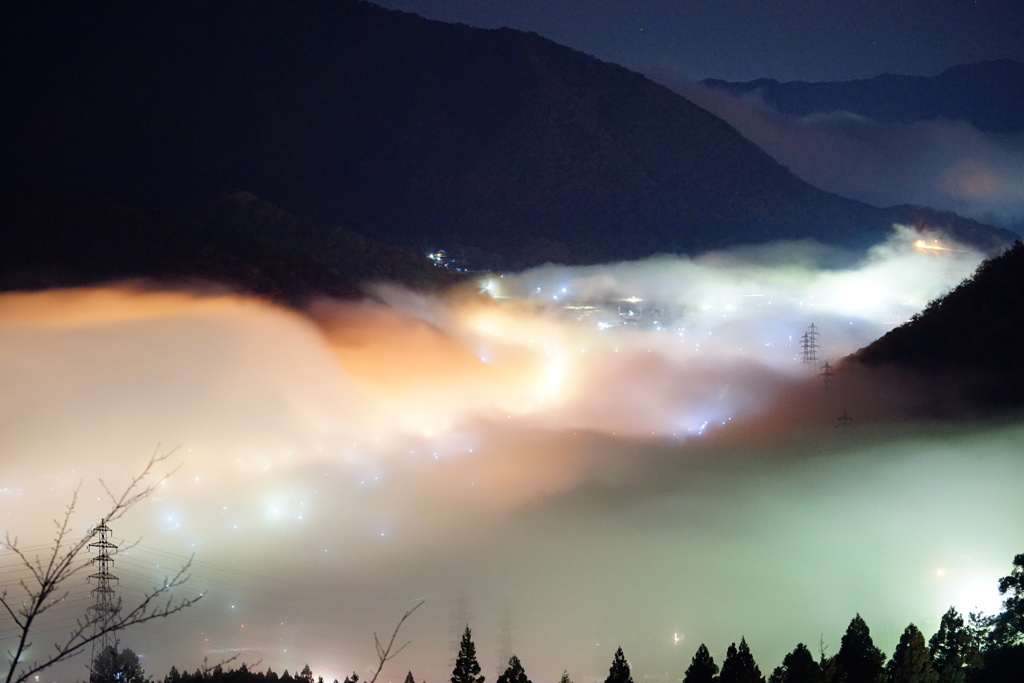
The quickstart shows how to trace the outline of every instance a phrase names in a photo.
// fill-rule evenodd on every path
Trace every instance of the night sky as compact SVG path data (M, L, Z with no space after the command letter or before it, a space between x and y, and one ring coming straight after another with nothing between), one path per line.
M430 18L485 28L508 27L530 31L606 60L646 73L652 71L687 80L710 78L742 81L765 77L781 80L829 81L867 78L884 73L930 76L956 64L1003 58L1024 60L1024 13L1016 0L985 0L974 2L956 0L892 2L881 0L835 3L818 0L684 0L574 2L570 0L387 0L377 4Z

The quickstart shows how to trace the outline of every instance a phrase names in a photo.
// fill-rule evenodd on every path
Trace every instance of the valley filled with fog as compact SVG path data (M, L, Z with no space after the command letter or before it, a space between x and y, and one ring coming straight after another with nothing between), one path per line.
M465 624L469 623L488 679L516 652L534 681L553 680L566 668L575 681L602 680L616 648L622 645L637 677L676 681L702 641L720 662L728 645L744 636L763 671L770 671L799 641L834 653L850 617L860 613L887 654L911 620L929 637L951 604L962 612L998 610L997 579L1005 574L1024 534L1020 421L956 422L914 420L919 388L882 372L844 381L840 360L906 320L973 273L983 254L898 227L889 240L859 255L807 242L578 268L547 266L516 274L490 274L443 295L426 295L381 282L361 301L320 300L299 311L233 293L166 289L152 283L0 295L0 430L5 464L0 477L0 518L25 547L43 548L75 485L82 485L75 530L84 534L104 508L99 479L118 489L156 452L173 451L174 474L113 529L121 544L138 544L114 559L118 593L128 601L194 556L188 590L205 597L182 614L119 635L154 677L239 653L242 661L294 672L307 663L327 681L375 665L373 633L386 634L417 600L427 601L401 630L410 645L384 669L388 679L446 680ZM84 578L34 641L43 648L92 603ZM815 331L810 362L806 334ZM8 561L4 585L16 575Z

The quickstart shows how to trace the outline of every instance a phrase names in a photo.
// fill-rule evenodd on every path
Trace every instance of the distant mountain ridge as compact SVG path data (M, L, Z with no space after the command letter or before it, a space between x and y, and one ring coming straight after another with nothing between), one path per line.
M592 263L804 237L859 248L880 241L896 221L940 227L989 249L1013 237L975 222L918 207L882 209L829 194L806 184L718 118L641 76L528 33L443 24L353 0L137 3L118 5L59 1L8 6L0 31L0 100L14 104L0 109L0 180L10 190L138 204L182 223L189 207L240 189L306 222L356 231L373 240L422 251L445 247L480 267L515 268L546 262ZM293 240L289 221L280 221L269 234L260 226L235 222L232 232L258 234L263 243L302 257L327 258L312 240ZM61 223L65 236L75 217ZM328 258L327 268L347 267ZM140 230L131 239L151 239Z
M1024 129L1024 63L1005 59L954 66L933 77L886 74L867 79L839 82L780 82L771 78L737 83L710 78L702 81L703 85L724 90L736 95L759 94L765 102L782 113L798 117L831 112L850 112L883 122L904 123L936 119L963 120L986 132L1016 132Z

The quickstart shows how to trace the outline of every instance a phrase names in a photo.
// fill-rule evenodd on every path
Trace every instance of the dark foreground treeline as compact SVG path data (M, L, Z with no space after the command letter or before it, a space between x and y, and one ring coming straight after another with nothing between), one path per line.
M999 592L1005 596L1002 613L990 616L970 614L966 619L952 607L943 615L938 631L927 641L916 625L908 624L890 660L873 642L868 625L859 614L852 619L835 654L828 657L823 646L816 657L806 645L800 642L766 678L757 664L745 639L730 645L720 668L704 644L700 645L682 677L682 683L1021 683L1024 679L1024 552L1015 556L1013 570L999 581ZM163 679L164 683L222 682L241 683L273 681L278 682L324 683L323 678L315 679L308 665L299 674L251 671L243 664L239 669L225 670L221 667L182 674L175 668ZM484 683L468 625L462 637L460 651L451 676L451 683ZM605 683L633 683L629 665L620 647L616 652ZM513 655L497 683L531 683L518 657ZM344 683L357 683L359 676L353 673ZM558 683L573 683L566 672ZM404 683L416 683L410 671Z

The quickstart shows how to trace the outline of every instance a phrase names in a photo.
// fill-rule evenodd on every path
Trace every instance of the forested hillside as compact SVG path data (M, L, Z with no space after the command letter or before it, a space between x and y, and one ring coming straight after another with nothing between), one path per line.
M924 375L958 377L966 397L975 405L993 407L1017 406L1024 403L1024 357L1019 351L1024 348L1024 243L1017 241L1001 255L983 262L972 276L946 295L931 302L923 312L852 356L852 361L869 366L896 365Z
M139 3L121 6L64 1L12 5L0 27L0 97L11 105L0 110L0 180L15 191L128 203L175 215L226 192L244 190L302 218L421 252L444 248L480 268L512 268L545 262L590 263L810 236L828 244L861 247L876 243L907 215L832 196L806 184L719 119L669 90L637 74L528 33L443 24L352 0ZM915 207L910 221L935 225L990 247L1006 236L964 219ZM288 241L287 235L262 233L268 239ZM143 242L148 233L138 229L133 241Z

